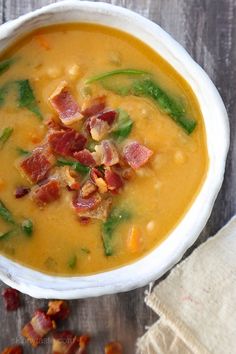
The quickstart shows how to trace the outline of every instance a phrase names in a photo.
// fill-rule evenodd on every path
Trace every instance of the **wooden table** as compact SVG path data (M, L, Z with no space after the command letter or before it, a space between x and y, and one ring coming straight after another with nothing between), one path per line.
M187 49L194 59L204 68L218 88L226 105L231 121L231 146L227 164L225 181L216 202L210 220L196 243L188 253L208 237L216 232L236 212L236 162L233 157L236 153L236 106L235 102L236 96L236 0L105 0L105 2L123 6L135 11L159 24ZM156 317L150 309L146 307L143 301L145 287L126 293L92 299L71 301L72 315L63 327L79 332L87 332L91 334L92 340L90 353L96 354L103 353L103 347L105 342L116 339L121 341L124 345L126 354L133 354L135 350L135 344L136 338L144 333L146 326L151 324L155 321ZM22 308L15 313L6 313L1 299L0 302L0 349L10 344L22 342L24 346L24 353L34 353L29 345L23 342L20 334L20 328L29 320L32 313L35 309L46 305L46 301L36 300L22 294L23 304ZM0 21L4 22L47 4L55 2L48 0L0 0ZM50 353L50 339L48 342L36 350L40 354ZM5 287L2 283L1 288Z

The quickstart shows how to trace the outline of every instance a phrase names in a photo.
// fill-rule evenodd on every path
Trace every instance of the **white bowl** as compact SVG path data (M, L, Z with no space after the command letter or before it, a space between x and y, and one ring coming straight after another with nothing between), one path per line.
M194 243L209 217L216 197L222 184L227 153L229 145L229 127L227 114L221 98L216 88L205 72L196 64L185 50L169 35L157 25L135 13L123 8L99 2L64 1L60 3L53 4L33 12L0 26L0 48L3 50L24 34L39 27L64 22L85 22L101 24L113 27L129 33L143 41L157 52L175 68L189 84L194 92L200 105L204 118L207 136L207 142L209 157L209 167L206 179L197 197L185 216L164 242L143 258L127 266L90 276L72 277L63 277L49 276L18 264L2 256L0 258L0 279L10 286L16 288L22 292L37 298L53 298L68 299L89 297L125 291L140 287L158 278L179 261L187 249Z

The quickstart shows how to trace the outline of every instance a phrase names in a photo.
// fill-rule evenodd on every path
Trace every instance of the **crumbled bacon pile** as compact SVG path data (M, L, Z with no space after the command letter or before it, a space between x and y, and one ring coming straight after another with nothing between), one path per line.
M117 112L106 107L106 101L104 96L95 99L81 109L68 88L66 82L62 82L50 98L50 102L58 117L48 123L48 133L42 145L34 149L20 164L20 170L29 181L34 185L30 192L31 196L39 206L44 206L60 198L62 190L66 188L70 191L74 191L72 198L72 206L81 220L93 218L104 220L106 219L112 203L112 195L119 193L122 189L126 181L132 178L134 171L147 163L153 152L146 147L135 141L126 143L121 149L110 137L117 120ZM19 190L15 193L17 198L24 197L29 191ZM75 166L79 164L89 171L85 176ZM67 163L58 165L57 159L66 159ZM93 151L88 150L92 143L94 147Z
M37 310L29 323L26 324L22 330L22 334L29 342L33 347L36 347L43 342L43 338L50 332L56 328L56 321L62 320L62 321L67 319L70 313L69 307L67 302L62 300L55 300L50 302L49 300L47 313L41 310ZM54 331L52 334L53 341L52 342L52 354L86 354L86 348L89 342L90 338L88 335L84 335L78 336L69 331L58 332Z
M54 300L48 302L48 308L47 312L42 310L37 310L30 321L23 328L21 333L34 348L43 343L43 338L52 331L52 354L86 354L88 345L91 337L85 334L79 336L70 331L53 331L56 327L56 322L63 321L69 317L70 311L68 302L61 300ZM10 308L7 307L7 310L17 309L20 303L19 292L11 288L7 288L2 293L4 300L8 299L8 306L10 303ZM118 342L111 342L106 344L104 350L106 354L122 354L123 350L121 344ZM21 346L16 345L14 346L6 347L0 354L23 354L23 350Z

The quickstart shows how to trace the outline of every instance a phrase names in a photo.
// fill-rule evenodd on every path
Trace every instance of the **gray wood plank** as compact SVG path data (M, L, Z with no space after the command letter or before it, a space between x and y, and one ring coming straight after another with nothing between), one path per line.
M231 145L223 187L218 197L210 220L196 243L187 254L210 235L214 234L236 211L236 168L234 159L236 152L235 134L236 106L235 102L236 92L236 25L235 21L236 11L236 2L232 0L116 0L107 0L106 2L126 7L137 12L159 24L183 45L200 65L205 69L216 84L224 100L230 116L231 128ZM135 339L144 332L145 326L152 324L157 317L143 303L145 288L126 293L85 300L71 301L72 315L62 328L75 329L78 333L85 332L90 332L93 338L90 352L94 354L103 353L103 346L106 341L117 339L123 342L126 354L133 354L135 350ZM24 323L29 320L34 309L45 306L47 302L40 300L36 300L26 296L22 296L24 306L15 314L6 314L0 299L0 316L2 325L0 336L0 349L9 344L22 340L19 334ZM3 22L17 17L22 14L55 1L45 0L0 0L0 21ZM50 352L50 342L37 350L38 354ZM24 343L25 353L34 353L29 345ZM2 283L1 288L5 287Z

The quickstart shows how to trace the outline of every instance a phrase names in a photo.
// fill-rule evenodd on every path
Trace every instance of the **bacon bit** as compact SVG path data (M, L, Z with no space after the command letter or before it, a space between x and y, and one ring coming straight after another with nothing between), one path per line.
M33 347L37 347L40 343L43 337L47 335L48 332L55 328L56 328L55 322L51 320L52 319L41 310L37 310L29 323L26 324L22 330L22 334L30 343Z
M90 132L92 139L96 141L100 141L109 133L110 129L110 127L108 123L107 122L97 118L96 116L93 116L90 120L89 122Z
M101 142L102 154L102 159L101 164L103 164L106 166L111 166L116 164L119 163L119 157L118 152L114 143L110 140L105 140Z
M102 159L102 149L100 145L96 145L95 147L95 151L92 152L93 159L94 159L96 163L96 167L97 166L101 165Z
M18 186L16 189L14 194L17 199L21 198L28 194L30 192L30 188L23 186Z
M57 131L64 130L68 129L68 128L64 126L58 121L56 121L58 120L54 117L49 119L45 122L46 128L47 126L49 130Z
M80 336L80 337L75 335L70 331L64 331L62 332L57 332L53 334L52 354L85 354L85 351L90 339L90 337L86 335Z
M76 196L78 197L73 200L73 205L78 213L92 210L98 207L98 206L101 202L101 197L99 193L96 193L91 196L92 197L87 198L83 198L80 196ZM88 216L86 215L78 215L81 216Z
M116 119L117 117L117 112L113 110L108 110L110 111L106 111L101 113L97 115L97 118L108 123L110 125L112 125Z
M91 219L88 217L79 217L79 220L82 225L86 225L89 224Z
M153 154L153 151L152 151L143 145L142 145L137 142L131 142L125 146L123 151L126 159L128 163L133 169L137 169L146 164L149 159Z
M96 209L85 211L79 211L77 215L83 218L96 219L104 221L107 219L111 206L112 202L112 198L108 198L103 200L102 200L100 204L98 205Z
M49 301L48 306L48 308L47 315L51 317L50 318L54 320L58 320L59 319L64 320L68 318L70 313L68 302L61 300L55 300L53 301Z
M23 354L23 350L21 346L10 346L12 347L8 347L4 349L1 353L2 354Z
M42 48L46 50L50 50L51 48L51 46L48 40L45 35L39 34L35 36L35 38L37 42Z
M82 164L89 167L92 167L96 165L96 161L94 159L92 154L89 150L85 149L84 150L74 153L74 158L80 162Z
M103 176L102 172L98 169L96 168L92 168L90 171L90 177L94 183L96 183L96 179L98 178L102 178Z
M5 306L7 311L13 311L17 310L20 306L20 300L19 291L15 290L17 289L9 288L5 288L2 293L3 299L4 297Z
M98 188L100 193L102 194L106 193L108 189L105 180L103 179L103 175L98 169L94 168L92 168L90 172L90 177L95 184Z
M60 172L61 176L62 179L69 189L70 191L73 190L78 190L80 189L80 185L73 176L72 174L73 172L69 166L64 166L60 168Z
M79 338L69 331L62 331L64 332L59 332L53 333L52 352L52 354L72 354L76 352L76 351L79 347Z
M130 232L128 236L127 242L127 246L128 250L132 253L136 253L140 250L141 244L141 237L139 229L135 226L133 225L131 228Z
M76 101L70 92L68 88L67 82L64 81L63 80L54 92L50 97L49 100L51 104L55 110L58 114L60 119L64 125L68 126L76 122L80 121L83 117L84 116L80 113L80 109Z
M48 156L42 151L38 149L34 151L33 151L32 155L24 159L20 164L21 169L29 180L29 181L33 183L37 183L45 179L48 175L52 165L48 158Z
M123 183L122 179L119 174L116 173L110 169L106 169L105 172L105 180L107 184L108 189L112 191L116 191L123 187Z
M123 350L122 345L118 342L113 342L106 344L105 349L105 354L123 354Z
M103 194L107 192L108 191L108 187L107 184L103 178L97 178L95 183L97 186L100 193Z
M83 336L80 336L79 340L81 350L82 349L83 349L87 347L90 341L90 336L86 335L81 335Z
M68 129L65 131L58 131L54 132L49 135L49 144L53 151L57 154L66 157L70 156L73 157L75 152L82 150L83 150L87 141L86 137L84 135L80 134L73 129Z
M121 171L121 176L126 180L130 180L134 177L134 173L133 169L130 168L126 168Z
M92 183L91 181L87 180L81 188L81 197L83 198L87 198L93 194L93 193L97 191L97 186Z
M58 199L60 196L60 187L58 181L54 179L50 180L40 186L34 191L33 198L39 205L43 206Z
M101 96L91 100L90 98L88 102L86 102L82 107L82 114L87 118L96 115L101 112L105 109L106 99L106 97L105 96Z

